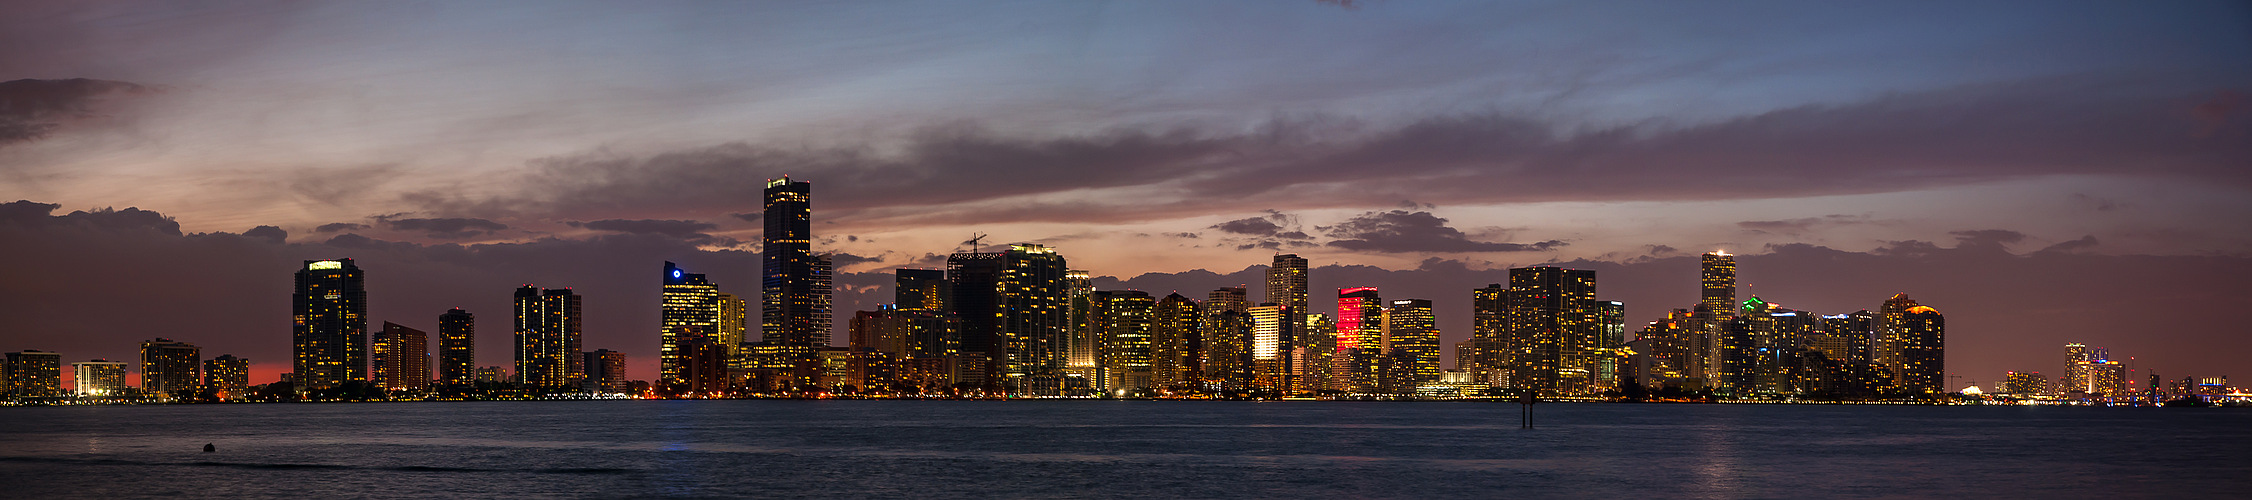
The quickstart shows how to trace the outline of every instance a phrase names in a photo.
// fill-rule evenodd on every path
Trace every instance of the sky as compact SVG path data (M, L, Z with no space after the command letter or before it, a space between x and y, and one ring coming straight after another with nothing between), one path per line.
M1334 307L1334 288L1377 285L1387 298L1434 299L1446 343L1468 338L1469 289L1505 279L1508 267L1551 264L1598 270L1600 297L1627 303L1629 330L1697 300L1696 254L1723 249L1741 255L1743 295L1829 315L1873 308L1900 292L1948 314L1948 371L1989 386L2009 370L2061 373L2064 342L2097 344L2164 376L2252 375L2252 336L2228 312L2252 310L2252 142L2252 8L2229 2L1892 2L1852 5L1787 2L850 2L209 2L173 4L0 0L0 181L0 351L57 350L68 360L137 358L137 342L163 336L252 359L255 383L287 371L290 275L303 260L351 257L367 272L372 319L429 330L450 306L480 314L480 364L508 365L508 296L521 284L571 288L586 296L587 348L626 351L633 379L654 374L660 268L669 259L735 293L754 296L763 182L782 176L813 183L816 248L839 262L837 317L888 302L891 269L938 266L968 238L1050 245L1108 287L1201 296L1214 287L1253 284L1279 251L1309 258L1315 309Z

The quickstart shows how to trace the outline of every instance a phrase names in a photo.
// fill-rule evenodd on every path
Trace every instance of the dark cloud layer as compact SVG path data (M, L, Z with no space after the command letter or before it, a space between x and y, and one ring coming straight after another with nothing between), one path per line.
M1485 242L1471 240L1461 231L1445 225L1447 219L1437 217L1426 211L1391 210L1379 212L1367 212L1336 225L1321 228L1331 236L1339 239L1328 242L1328 246L1353 250L1395 253L1407 252L1430 253L1501 252L1547 251L1567 244L1554 240L1528 244Z
M521 195L478 200L428 191L407 196L440 213L677 213L726 211L760 197L765 180L787 173L814 183L818 202L831 219L886 219L907 223L945 220L1010 221L1121 221L1274 207L1293 208L1372 206L1406 198L1449 204L1578 200L1706 200L1885 192L2059 174L2188 175L2237 186L2251 185L2252 133L2228 104L2213 104L2210 90L2181 90L2147 77L2105 78L2083 76L1895 94L1851 104L1802 106L1710 123L1632 125L1584 130L1501 112L1435 116L1402 124L1340 132L1320 119L1278 119L1254 130L1134 129L1059 137L1004 137L966 124L929 128L898 147L785 148L736 143L640 157L592 154L534 161ZM1084 190L1099 194L1044 201L1013 198ZM1130 187L1144 194L1108 200L1098 190ZM1265 231L1261 223L1240 219L1224 230Z
M705 232L717 229L717 224L688 220L668 220L646 219L635 220L619 219L606 219L586 222L566 222L567 225L594 230L624 233L661 235L697 243L713 242L716 238Z
M128 82L75 78L54 80L23 79L0 82L0 146L39 139L62 125L62 122L88 117L96 113L94 103L106 95L149 92L150 88Z

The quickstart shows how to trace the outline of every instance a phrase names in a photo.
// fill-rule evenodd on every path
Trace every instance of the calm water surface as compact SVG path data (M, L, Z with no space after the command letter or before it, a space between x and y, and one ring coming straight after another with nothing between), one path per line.
M248 498L463 497L1184 497L1447 498L1656 496L1741 498L1874 497L2252 497L2252 410L1728 405L1543 404L1536 407L1536 430L1520 430L1516 404L1439 403L1058 401L1044 402L909 401L591 401L531 402L146 406L0 408L0 498L199 496Z

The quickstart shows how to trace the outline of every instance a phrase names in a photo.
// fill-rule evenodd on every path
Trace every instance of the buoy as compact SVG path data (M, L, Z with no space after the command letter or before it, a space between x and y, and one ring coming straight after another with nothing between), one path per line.
M209 453L215 452L215 448L214 444L207 443L203 448L203 452Z

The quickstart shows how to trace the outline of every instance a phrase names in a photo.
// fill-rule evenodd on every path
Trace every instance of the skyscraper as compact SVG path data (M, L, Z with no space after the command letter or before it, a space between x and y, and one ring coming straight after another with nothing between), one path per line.
M439 378L444 384L469 385L475 382L475 357L474 316L460 308L453 308L438 317L440 340Z
M1944 353L1944 316L1929 306L1918 305L1905 310L1897 327L1900 333L1900 362L1904 392L1929 396L1947 392Z
M1168 295L1156 303L1151 332L1153 357L1151 362L1154 386L1166 388L1192 386L1200 378L1199 369L1202 349L1201 320L1201 304L1176 292Z
M220 400L231 400L245 397L248 385L249 361L230 354L224 354L204 362L205 387L211 390Z
M368 380L367 363L368 342L364 277L351 259L306 261L296 275L296 285L293 294L293 384L299 391L331 388L346 382Z
M724 306L717 287L708 281L703 274L687 273L669 261L664 263L662 278L662 299L660 315L660 385L670 387L681 383L681 365L685 359L685 351L680 348L683 338L690 335L701 336L722 352L721 357L725 358L734 345L723 330L720 320Z
M180 399L191 399L199 387L201 378L198 370L201 363L200 352L195 345L163 338L159 338L141 343L142 388L152 397Z
M1308 306L1308 261L1295 254L1282 254L1274 256L1267 274L1265 302L1289 308L1290 321L1294 325L1303 325L1305 316L1309 313Z
M1438 381L1441 370L1440 335L1431 301L1426 299L1392 300L1383 317L1382 343L1385 354L1399 367L1396 371L1403 375L1403 379L1392 381L1397 392L1412 392L1416 386Z
M1091 302L1094 306L1090 319L1100 332L1100 363L1104 382L1101 387L1113 391L1131 391L1155 387L1152 369L1153 345L1151 339L1156 303L1148 293L1136 290L1094 291Z
M763 249L762 318L762 343L777 346L825 347L829 344L832 317L831 304L830 262L826 257L814 255L810 249L810 183L791 181L787 176L768 182L765 192Z
M1251 360L1255 375L1254 383L1258 388L1286 393L1294 392L1296 380L1290 372L1290 348L1293 334L1298 325L1294 325L1288 307L1269 303L1263 303L1248 310L1251 321Z
M382 329L376 333L371 350L376 385L387 391L417 391L427 389L430 378L428 363L428 341L426 332L385 321L382 325Z
M1508 309L1508 287L1501 284L1490 284L1484 287L1472 290L1473 319L1471 337L1465 342L1468 346L1459 353L1469 359L1458 359L1458 368L1472 373L1475 379L1491 383L1496 382L1496 374L1505 374L1508 365L1507 352L1503 347L1510 331Z
M1545 266L1510 269L1510 333L1504 346L1512 358L1510 380L1513 386L1540 391L1585 392L1591 389L1590 370L1595 339L1600 334L1595 303L1595 271Z
M1904 387L1905 367L1904 351L1907 341L1904 330L1907 311L1918 306L1917 302L1900 292L1886 300L1878 312L1875 335L1872 341L1872 365L1891 380L1894 388Z
M534 387L556 389L575 387L583 375L583 360L580 349L582 328L581 297L568 288L556 289L543 289L527 284L514 292L517 381Z
M1103 306L1095 301L1095 295L1090 272L1083 270L1067 270L1065 277L1066 298L1069 309L1067 358L1065 363L1067 372L1094 382L1093 386L1102 387L1102 327L1093 316Z
M1201 364L1206 387L1215 390L1239 390L1245 388L1251 379L1249 352L1251 321L1248 315L1249 304L1245 287L1223 287L1211 291L1203 305L1202 330L1204 341Z
M34 350L26 350L17 352L6 353L6 375L8 382L9 394L19 397L32 398L49 398L62 396L60 353Z
M73 363L75 372L74 381L75 394L82 397L116 397L125 395L129 387L126 382L126 363L109 361L105 359L95 359L90 361Z
M1376 287L1355 287L1338 290L1338 312L1336 324L1338 349L1380 349L1381 339L1383 306Z
M1716 251L1702 255L1702 296L1701 303L1711 310L1731 316L1737 305L1736 296L1736 283L1737 266L1733 255L1723 251Z

